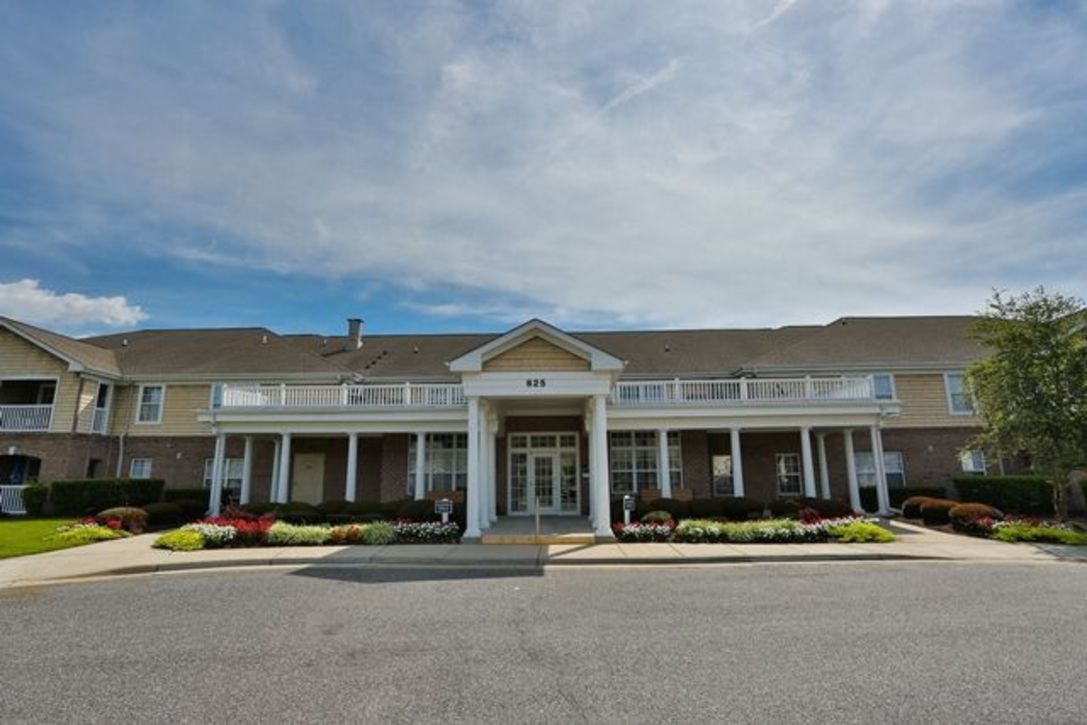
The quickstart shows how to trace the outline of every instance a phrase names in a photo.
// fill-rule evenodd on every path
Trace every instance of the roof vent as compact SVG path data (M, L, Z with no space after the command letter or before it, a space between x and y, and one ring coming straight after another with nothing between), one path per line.
M123 338L121 342L122 347L127 347L129 343L127 338Z
M363 344L362 335L363 337L363 320L360 318L348 318L347 323L348 327L347 332L347 340L345 341L344 350L357 350L362 348Z
M413 348L413 354L418 354L419 352L419 347L418 345L414 345Z
M268 342L268 337L265 333L264 335L262 335L261 343L263 344L267 344Z
M664 349L665 352L670 352L671 349L669 344L665 344Z

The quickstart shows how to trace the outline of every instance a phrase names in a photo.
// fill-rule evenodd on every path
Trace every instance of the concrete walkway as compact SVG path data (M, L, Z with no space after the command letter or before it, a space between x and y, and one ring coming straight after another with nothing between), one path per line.
M151 549L156 533L42 554L0 560L0 588L102 576L253 566L393 566L538 567L588 565L658 565L905 560L1002 562L1024 563L1066 561L1087 562L1087 547L1004 543L940 532L896 521L890 525L900 540L886 544L726 544L616 543L561 545L483 545L479 544L364 546L277 547L176 552Z

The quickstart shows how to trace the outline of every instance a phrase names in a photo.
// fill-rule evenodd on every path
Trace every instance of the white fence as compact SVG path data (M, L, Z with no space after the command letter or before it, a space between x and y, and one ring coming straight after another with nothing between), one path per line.
M430 408L459 407L467 404L460 384L397 384L375 385L265 385L243 386L223 385L220 408Z
M49 430L51 422L53 405L0 405L0 431L14 432L41 432Z
M24 515L26 512L22 496L23 486L7 485L0 485L0 512L11 515Z
M706 380L631 381L617 383L612 396L612 404L623 407L675 405L772 403L834 401L865 401L876 400L871 376L825 378L753 378Z

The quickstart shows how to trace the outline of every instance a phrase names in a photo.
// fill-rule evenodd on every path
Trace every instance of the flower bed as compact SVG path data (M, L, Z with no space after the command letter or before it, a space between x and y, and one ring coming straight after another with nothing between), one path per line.
M1049 521L1042 521L1026 518L1019 519L1006 519L1002 521L990 520L991 521L979 520L976 525L988 524L990 537L995 540L1007 542L1022 542L1053 543L1075 545L1087 545L1087 534L1076 530L1065 524Z
M188 551L209 548L269 546L356 545L385 545L395 543L457 543L461 537L461 529L456 523L418 522L403 520L335 525L323 524L298 524L277 520L273 517L231 517L208 517L159 537L152 546L177 551Z
M670 541L682 543L789 543L831 541L854 542L886 542L894 540L894 535L871 520L853 517L818 519L808 517L803 520L785 519L772 519L736 522L707 519L689 519L678 522L644 522L627 524L617 523L612 528L618 540L625 542Z
M112 519L104 523L99 523L93 519L85 519L83 521L58 528L55 535L58 540L72 546L124 538L131 535L123 529L120 520Z

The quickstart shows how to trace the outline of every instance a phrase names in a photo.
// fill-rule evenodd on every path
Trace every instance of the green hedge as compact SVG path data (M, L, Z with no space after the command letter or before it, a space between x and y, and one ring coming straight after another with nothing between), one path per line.
M78 516L93 515L104 509L127 506L140 507L160 500L165 482L160 479L70 479L54 481L49 485L52 513L57 516Z
M206 501L210 498L208 489L201 487L194 487L192 488L183 488L165 489L162 494L162 500L168 502L173 502L185 500L202 500Z
M47 486L39 484L32 484L22 490L22 497L24 506L27 516L36 518L43 516L46 506L49 490Z
M907 486L903 487L889 488L890 505L894 508L901 508L902 504L906 499L917 496L925 496L933 498L944 498L948 495L946 488L939 486ZM875 511L878 507L876 487L861 487L860 492L862 507L867 511Z
M1052 487L1045 477L1037 476L965 476L953 478L953 482L961 500L987 504L1007 513L1038 515L1053 515L1052 496Z

